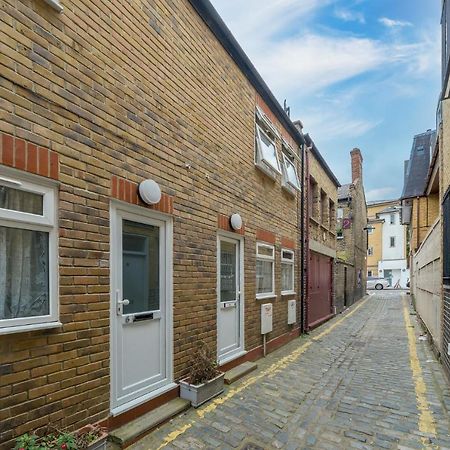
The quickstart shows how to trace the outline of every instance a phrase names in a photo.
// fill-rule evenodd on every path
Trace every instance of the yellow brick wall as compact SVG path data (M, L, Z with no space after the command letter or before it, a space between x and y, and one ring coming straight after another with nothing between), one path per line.
M368 247L373 247L373 255L367 257L368 270L372 270L372 276L378 276L378 262L383 259L382 250L382 233L383 223L374 221L369 223L369 226L375 228L372 233L368 234ZM367 206L367 214L369 219L375 220L378 213L391 206L399 205L399 201L394 201L390 202L385 202L381 204L375 204Z
M410 229L411 236L410 245L412 251L416 251L427 235L431 227L438 217L440 209L438 193L434 194L431 194L427 197L414 198L412 202L412 213Z
M112 175L137 183L152 177L174 201L174 368L176 380L187 372L194 343L201 338L216 349L216 243L218 214L240 213L245 223L245 337L247 350L260 345L260 302L255 300L255 249L257 229L263 229L276 234L276 296L274 302L274 330L269 340L293 329L287 325L287 298L280 296L280 253L282 236L297 242L298 199L283 192L279 178L275 183L254 167L254 129L255 91L186 0L146 2L139 0L126 3L64 0L64 13L59 15L41 0L3 0L1 17L2 47L0 90L0 131L55 151L60 157L59 220L60 318L63 326L61 330L16 334L0 338L0 419L4 448L10 448L10 440L16 435L47 425L76 428L109 416L109 312L110 308L109 271L109 214Z
M308 152L309 172L317 184L317 188L319 195L314 197L314 203L312 206L313 212L313 216L310 220L309 227L309 237L334 250L336 249L336 220L337 198L337 188L318 161L312 152ZM325 194L325 201L328 203L324 209L326 212L322 221L321 212L320 193L322 190ZM328 206L329 199L333 202L334 206L331 216ZM307 189L310 187L308 183Z

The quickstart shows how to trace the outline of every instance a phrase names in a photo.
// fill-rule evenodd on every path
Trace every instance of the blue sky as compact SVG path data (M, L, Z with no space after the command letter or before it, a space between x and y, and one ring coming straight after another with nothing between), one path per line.
M435 127L435 114L440 87L440 0L212 0L213 4L280 102L286 99L291 109L291 119L302 119L305 132L309 132L319 149L342 184L350 182L349 151L359 146L364 156L364 184L368 200L395 198L400 195L403 182L403 160L409 157L413 135Z

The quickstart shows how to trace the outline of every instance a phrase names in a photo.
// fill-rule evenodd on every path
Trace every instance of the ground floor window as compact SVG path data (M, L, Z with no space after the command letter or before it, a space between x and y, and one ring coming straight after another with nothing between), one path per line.
M294 252L291 250L287 250L283 249L281 253L281 288L282 294L293 293L294 291Z
M57 238L55 205L56 195L54 188L41 185L14 177L8 178L0 176L0 330L11 327L38 324L57 320L57 266L56 262L57 254L56 242Z
M274 247L275 246L261 243L257 243L256 256L256 294L257 298L262 298L272 296L274 295Z

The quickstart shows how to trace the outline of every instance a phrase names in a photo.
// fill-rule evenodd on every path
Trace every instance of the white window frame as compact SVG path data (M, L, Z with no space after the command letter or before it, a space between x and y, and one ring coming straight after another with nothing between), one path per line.
M341 219L343 219L344 215L344 209L342 207L338 207L337 209L336 216L338 220Z
M282 289L281 294L284 295L288 295L295 294L295 274L294 270L295 266L295 253L292 249L282 248L281 251L281 269L283 265L283 264L287 264L291 265L292 275L292 284L291 289L285 290ZM288 253L292 255L292 259L282 257L284 253ZM281 279L281 284L282 282L282 277ZM281 271L280 269L280 273L281 275ZM283 286L280 287L283 288Z
M49 315L28 317L9 319L0 319L0 335L18 332L30 331L61 326L59 319L58 284L58 240L57 193L56 184L28 174L23 174L11 169L11 171L2 167L0 171L0 185L19 190L42 195L43 199L43 214L40 215L0 208L0 225L12 228L49 232Z
M256 293L256 299L264 299L271 298L275 297L275 249L274 245L269 244L261 242L256 242L256 259L264 261L272 261L272 291L269 293ZM261 247L268 248L272 250L272 256L263 255L259 254L259 248ZM255 278L256 276L256 267L255 269Z
M280 139L281 137L280 133L276 127L270 120L267 116L259 106L256 106L256 118L266 127L268 131L272 133L275 137Z
M255 125L255 165L271 178L276 179L277 175L281 175L281 168L277 149L275 140L270 137L262 128L257 122ZM261 148L262 142L262 135L271 142L274 148L275 157L277 162L277 167L274 167L271 162L264 158Z
M301 186L300 181L298 175L297 169L294 162L292 162L288 154L293 152L286 147L285 146L286 150L282 149L282 187L286 189L286 190L294 195L297 192L301 192ZM292 166L294 171L297 184L292 183L289 177L288 172L288 166Z

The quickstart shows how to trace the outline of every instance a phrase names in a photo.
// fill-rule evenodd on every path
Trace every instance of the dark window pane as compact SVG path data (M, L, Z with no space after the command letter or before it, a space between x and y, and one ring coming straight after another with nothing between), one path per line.
M0 208L16 211L39 215L43 215L43 196L39 194L23 191L5 186L0 186Z
M236 277L237 271L237 266L236 262L237 254L237 244L221 241L220 246L220 297L220 301L224 302L237 300L237 281Z
M49 236L47 232L18 229L0 226L0 319L9 319L49 315Z
M160 306L160 301L159 297L160 289L159 276L160 272L159 263L159 242L160 238L159 227L150 225L142 224L124 220L123 223L123 251L122 255L123 273L123 298L130 301L129 305L124 306L124 313L129 314L141 312L159 310Z

